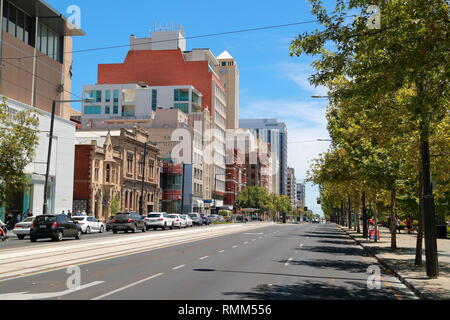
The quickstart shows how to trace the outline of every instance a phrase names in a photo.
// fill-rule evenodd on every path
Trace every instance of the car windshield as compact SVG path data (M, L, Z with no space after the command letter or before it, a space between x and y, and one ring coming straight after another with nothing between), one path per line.
M178 218L177 215L169 215L170 218Z
M189 214L189 217L194 218L196 218L198 216L194 214Z
M79 221L81 221L85 219L85 217L73 217L72 220Z
M148 218L158 218L162 215L160 214L150 214L149 213Z
M31 218L27 218L21 222L33 222L34 218L35 217L29 217Z

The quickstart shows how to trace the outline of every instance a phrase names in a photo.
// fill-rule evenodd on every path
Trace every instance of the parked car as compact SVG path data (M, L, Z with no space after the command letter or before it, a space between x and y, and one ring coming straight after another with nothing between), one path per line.
M172 224L174 224L172 220L166 212L151 212L153 213L149 213L145 219L146 225L147 230L153 228L153 230L157 230L159 228L163 229L161 230L165 230L168 228L173 228Z
M214 214L209 216L210 220L210 222L218 222L219 220L219 215Z
M211 224L211 220L210 220L209 216L208 216L205 214L200 214L201 217L203 222L203 225L209 225Z
M35 218L34 217L30 217L28 218L27 218L21 222L16 224L13 230L12 231L18 238L19 240L23 240L25 237L30 235L30 232L31 226Z
M82 232L86 234L95 233L104 233L105 231L105 224L102 222L93 217L89 216L75 216L71 218L79 223L78 224L82 227Z
M192 219L193 223L193 225L198 226L202 226L203 224L203 220L200 214L198 213L189 213L188 216Z
M131 213L132 212L122 212L124 213L119 213L115 215L112 221L112 228L114 235L119 231L124 231L126 234L128 231L132 231L134 233L139 230L142 230L142 232L146 232L147 230L146 226L146 222L142 216L135 212Z
M30 233L30 238L31 242L35 242L39 239L43 239L50 238L54 241L62 241L66 237L73 237L78 240L81 239L82 231L81 226L76 222L70 219L67 215L60 214L58 215L47 215L37 216L34 220L31 226Z
M189 215L185 214L179 216L186 221L186 224L188 228L191 227L193 227L193 221Z
M167 215L173 220L173 226L179 228L179 229L183 228L187 228L187 225L186 220L182 219L180 215L178 214L171 214Z
M114 218L114 216L110 216L107 220L106 223L106 227L105 225L106 232L108 232L112 230L112 221Z

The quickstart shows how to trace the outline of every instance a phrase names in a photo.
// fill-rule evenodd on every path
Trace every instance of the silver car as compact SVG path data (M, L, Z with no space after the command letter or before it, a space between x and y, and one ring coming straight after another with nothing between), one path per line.
M186 221L186 224L188 228L191 227L193 227L193 221L190 217L189 215L185 214L179 216L181 217L181 218Z
M171 218L173 222L173 226L179 229L183 228L187 228L187 225L186 220L182 219L180 215L178 214L169 214L169 218Z
M19 240L23 240L25 237L30 235L30 233L31 225L32 225L35 218L36 217L31 217L27 218L21 222L16 224L13 230L12 231L18 238Z

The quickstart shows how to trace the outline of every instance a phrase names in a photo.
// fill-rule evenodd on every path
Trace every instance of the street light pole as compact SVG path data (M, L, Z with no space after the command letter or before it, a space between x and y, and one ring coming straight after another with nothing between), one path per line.
M55 111L56 107L56 100L52 100L52 109L51 120L49 138L49 143L47 159L46 170L44 188L44 194L43 211L43 215L46 215L48 210L48 205L47 201L48 193L48 186L49 174L51 162L51 157L52 147L54 128Z

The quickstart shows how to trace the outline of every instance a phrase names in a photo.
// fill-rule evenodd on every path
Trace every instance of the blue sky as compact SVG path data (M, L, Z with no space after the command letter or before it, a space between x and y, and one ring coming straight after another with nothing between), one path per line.
M238 62L241 76L240 89L241 93L240 114L241 118L276 118L287 123L289 131L289 165L296 169L297 180L305 179L309 161L328 148L328 142L294 144L293 142L328 138L325 115L326 100L313 100L310 95L327 93L325 89L310 86L308 79L312 72L310 65L311 57L289 57L289 45L296 35L304 31L320 28L318 24L313 23L302 25L266 30L187 40L187 49L198 48L210 48L217 57L223 50L228 50ZM74 50L129 44L129 35L134 34L138 37L148 37L154 23L183 25L186 37L251 28L314 20L310 12L310 5L307 0L281 1L230 0L226 1L183 0L161 1L138 0L120 1L96 0L47 0L49 4L64 14L70 5L78 5L81 9L81 26L86 32L87 36L74 38ZM126 56L127 48L122 48L94 52L74 53L74 76L71 92L81 95L83 84L96 84L97 74L97 65L101 63L121 63ZM316 187L307 186L307 205L317 213L321 213L320 207L316 202L319 193Z

